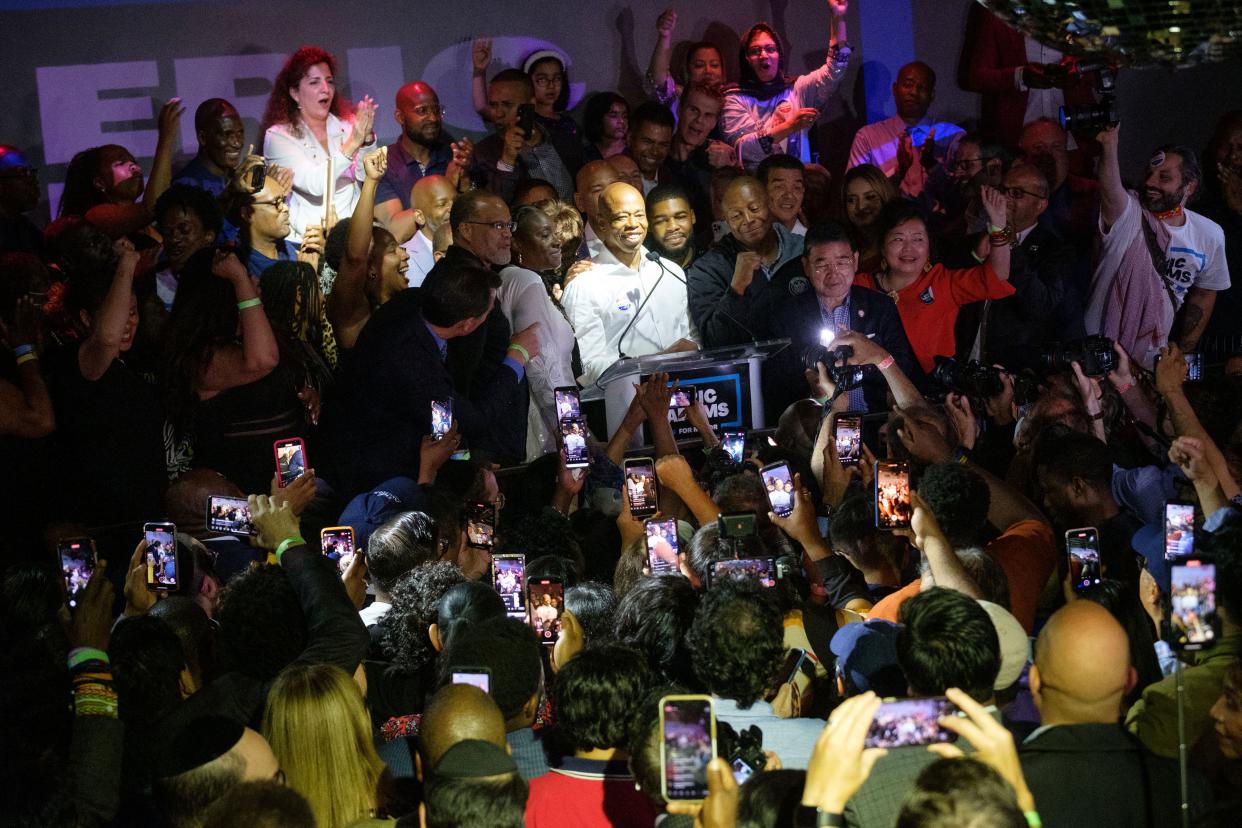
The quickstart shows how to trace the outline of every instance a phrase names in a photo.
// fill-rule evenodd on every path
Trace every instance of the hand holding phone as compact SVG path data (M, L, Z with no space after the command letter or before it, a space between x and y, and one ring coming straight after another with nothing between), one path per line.
M1194 553L1194 521L1195 513L1193 504L1172 502L1166 502L1164 526L1165 534L1165 560L1172 560L1192 557Z
M494 504L477 502L469 502L464 505L464 512L467 540L467 545L474 548L490 551L495 547L497 518L497 511Z
M883 530L890 530L910 526L913 513L908 467L906 463L886 462L877 462L874 483L874 504L876 527Z
M452 423L452 400L438 401L432 400L431 405L431 433L434 439L438 441L448 433Z
M208 497L206 519L206 527L209 532L227 534L243 537L257 536L258 532L254 525L247 499L220 495L213 495Z
M1100 584L1102 577L1098 532L1094 526L1068 530L1065 535L1070 581L1075 591L1083 591Z
M796 496L792 476L787 463L783 462L777 462L764 467L761 472L761 478L766 490L769 503L773 512L780 517L786 517L793 513Z
M304 441L298 437L280 439L274 442L273 447L275 456L278 487L283 488L306 472L307 467Z
M320 534L321 550L323 555L335 564L339 573L343 575L352 563L355 553L355 537L353 528L349 526L324 527Z
M526 586L525 581L525 560L524 555L508 554L492 556L492 575L494 588L504 603L507 616L523 622L527 620Z
M1174 649L1181 651L1195 651L1212 648L1220 637L1221 625L1216 609L1216 569L1215 564L1196 559L1192 559L1171 566L1170 610L1167 623L1169 629L1166 638Z
M146 541L145 560L147 572L147 583L157 590L164 591L176 590L180 584L176 534L176 526L169 522L151 522L144 524L144 536Z
M649 520L645 522L648 563L651 574L675 574L679 572L680 558L679 541L677 533L677 523L674 518L664 520Z
M721 447L735 463L741 464L745 458L745 449L746 431L726 431L722 433L721 442Z
M858 465L862 458L862 440L861 415L852 413L843 413L837 415L833 423L833 436L838 459L842 466Z
M661 762L661 792L667 801L691 801L704 799L707 795L707 765L716 754L716 722L712 697L704 695L673 695L660 698Z
M658 487L654 461L650 458L633 458L625 461L624 466L625 489L632 517L641 519L654 514L658 509Z
M97 554L93 540L88 537L77 537L61 541L56 545L66 589L67 603L70 609L75 609L97 565Z
M864 743L865 748L888 748L925 745L955 741L958 736L939 724L939 718L955 714L957 707L945 697L932 697L885 701L876 713Z

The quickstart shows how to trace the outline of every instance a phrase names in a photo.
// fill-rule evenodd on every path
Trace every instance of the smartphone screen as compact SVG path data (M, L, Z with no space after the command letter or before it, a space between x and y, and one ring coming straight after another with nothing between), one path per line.
M352 562L355 553L354 536L354 529L349 526L339 526L322 529L320 536L322 554L336 565L338 572L343 575Z
M779 516L787 516L793 512L795 492L791 473L786 463L780 462L764 467L761 472L762 481L767 491L767 495L772 511Z
M1186 381L1191 382L1196 382L1202 380L1202 353L1198 352L1192 352L1183 354L1188 369Z
M954 714L957 709L948 699L941 697L897 700L883 703L876 713L864 743L865 747L890 748L908 746L917 746L954 741L957 735L941 727L937 722L940 717Z
M558 421L576 420L582 418L580 397L578 388L573 386L559 387L554 389L554 398Z
M560 429L561 442L565 449L566 468L583 468L589 466L589 451L587 443L587 424L584 418L561 420Z
M87 537L67 539L59 542L57 547L62 571L65 581L68 606L72 609L76 607L82 592L86 587L96 567L97 557L93 541Z
M464 507L467 544L471 547L490 551L495 545L495 538L497 518L497 511L493 504L474 502L468 502Z
M711 698L707 696L665 696L660 701L662 793L668 801L701 800L707 796L707 765L716 753L716 732L714 711Z
M740 786L744 784L756 772L753 768L741 758L737 756L731 763L731 768L735 782Z
M775 587L776 579L775 561L771 558L759 558L755 559L742 559L717 561L712 565L712 578L729 577L754 580L764 587Z
M834 421L834 435L835 445L839 461L843 466L858 465L862 456L861 416L856 414L840 414Z
M697 390L695 386L679 387L672 392L669 405L670 409L686 408L694 404L697 398Z
M1102 574L1097 530L1092 526L1067 531L1065 537L1071 583L1076 591L1081 591L1099 584L1101 580Z
M649 516L655 513L658 507L658 498L657 481L654 468L654 461L649 458L635 458L624 462L626 491L632 516L640 518Z
M674 518L664 520L648 520L645 524L649 568L652 574L679 574L679 545L677 533L677 524Z
M431 432L435 440L442 439L452 426L452 400L440 401L432 400L431 405Z
M1214 564L1196 560L1188 560L1171 566L1170 619L1171 645L1177 650L1198 650L1210 648L1218 638L1216 606L1216 573Z
M465 684L477 687L486 693L490 693L490 671L484 668L462 668L451 671L451 684Z
M530 624L543 644L551 646L558 640L561 628L561 618L564 608L564 586L559 580L550 579L529 580L527 585L530 610Z
M206 527L209 532L235 535L241 537L257 536L258 532L253 523L248 502L246 498L213 495L208 498L206 521Z
M278 487L283 488L305 473L306 467L305 442L300 438L294 437L275 441L274 446Z
M179 584L179 578L176 541L176 526L171 523L145 523L144 528L144 535L147 545L145 552L147 573L147 583L159 590L175 590Z
M521 621L526 622L525 577L525 560L523 555L499 555L492 558L492 572L494 588L501 597L506 609L506 616Z
M1164 528L1165 532L1165 559L1170 560L1191 557L1194 552L1194 505L1167 501L1165 508Z
M912 511L908 467L905 463L879 462L876 467L875 480L875 496L874 501L877 528L888 530L910 526Z
M744 459L746 432L727 431L723 433L721 445L723 449L735 463L742 463Z

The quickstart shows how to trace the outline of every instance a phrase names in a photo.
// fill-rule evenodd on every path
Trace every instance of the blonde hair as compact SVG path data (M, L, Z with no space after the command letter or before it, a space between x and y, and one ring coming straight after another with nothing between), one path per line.
M375 749L370 724L361 691L351 677L333 665L292 665L286 668L272 684L265 707L262 729L284 772L288 786L306 798L321 828L341 828L369 815L376 805L376 789L384 766Z

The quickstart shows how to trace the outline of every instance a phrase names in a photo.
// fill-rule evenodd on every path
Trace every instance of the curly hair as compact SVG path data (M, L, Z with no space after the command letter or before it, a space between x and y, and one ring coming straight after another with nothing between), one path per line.
M327 317L325 297L314 269L308 263L297 261L278 261L264 270L262 276L264 308L282 351L282 355L302 365L315 388L324 389L332 382L332 370L338 365L338 352L334 331Z
M197 215L205 230L218 234L223 225L223 214L220 204L210 193L196 186L174 183L158 198L155 205L154 214L157 223L171 209L179 208Z
M610 643L584 649L557 674L558 723L568 742L576 750L623 748L627 746L631 713L641 701L651 683L651 675L643 655L623 644Z
M416 568L398 579L391 590L392 606L378 624L380 644L394 665L407 672L417 671L433 659L436 653L427 634L430 625L437 620L439 602L452 586L465 582L465 577L457 565L449 562L437 562Z
M322 63L327 64L330 74L335 77L337 73L337 64L334 55L320 47L304 45L289 56L274 80L260 128L260 134L264 134L274 125L287 124L296 136L301 136L297 107L289 93L299 84L313 66ZM339 118L345 119L351 114L349 104L340 94L335 94L329 111Z
M217 636L218 655L224 671L233 670L265 680L274 679L284 667L293 662L306 647L307 637L304 615L296 594L279 565L262 565L253 567L231 579L221 594L221 601L215 617L219 625Z
M686 632L690 627L699 603L698 596L686 578L673 575L643 577L623 596L616 609L614 634L617 641L635 648L645 656L651 669L669 681L690 686L698 685L690 665Z
M990 491L985 479L967 467L957 463L947 462L929 466L919 480L918 493L931 511L950 543L954 548L977 543L986 523L990 506Z
M740 709L747 709L762 698L771 685L783 652L783 619L768 591L753 582L734 579L719 579L706 593L691 625L688 638L693 668L697 676L712 694L735 701Z

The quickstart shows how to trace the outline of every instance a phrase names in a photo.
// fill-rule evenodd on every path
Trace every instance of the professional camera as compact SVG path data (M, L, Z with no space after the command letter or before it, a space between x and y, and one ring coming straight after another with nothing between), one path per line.
M935 366L931 374L932 379L950 391L977 399L986 399L998 396L1004 391L1000 370L991 366L984 365L973 359L963 364L950 357L934 356Z
M1116 79L1114 72L1106 66L1074 64L1069 74L1084 74L1093 71L1097 72L1096 89L1100 99L1096 103L1077 106L1062 106L1059 113L1061 126L1067 131L1080 131L1089 135L1120 123L1120 112L1115 93Z
M1046 373L1054 373L1072 370L1070 363L1077 362L1085 375L1091 377L1103 377L1115 368L1116 358L1111 338L1098 335L1093 335L1080 340L1064 343L1055 343L1039 354L1039 364Z

